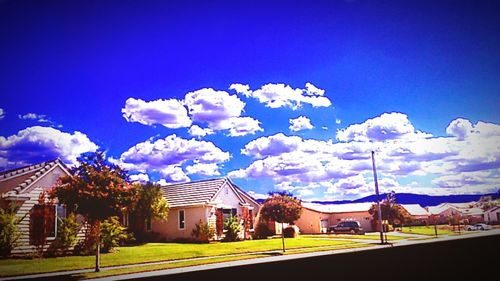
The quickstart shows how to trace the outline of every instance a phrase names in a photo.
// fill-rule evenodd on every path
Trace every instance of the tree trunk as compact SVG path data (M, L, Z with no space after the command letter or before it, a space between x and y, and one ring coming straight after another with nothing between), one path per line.
M285 248L284 235L284 231L283 222L281 223L282 231L281 229L282 235L282 242L283 252L285 252Z
M100 220L97 220L96 223L96 251L95 268L95 272L99 272L100 270Z

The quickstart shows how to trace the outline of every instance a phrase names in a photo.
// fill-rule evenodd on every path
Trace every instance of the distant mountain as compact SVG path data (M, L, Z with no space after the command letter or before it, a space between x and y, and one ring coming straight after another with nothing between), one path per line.
M437 196L417 194L405 193L396 193L396 202L402 204L419 204L424 207L429 206L434 206L438 205L442 203L465 203L469 202L478 201L483 196L490 196L494 199L500 199L500 193L485 194L471 195L463 194L465 195L447 195ZM312 201L312 203L327 204L340 204L355 203L376 202L376 195L372 195L354 200L325 201ZM381 200L387 197L387 193L379 195ZM256 201L260 203L264 203L265 199L257 199Z
M500 193L487 194L469 195L453 195L437 196L417 194L405 193L396 193L396 202L402 204L419 204L424 207L429 206L434 206L438 205L442 203L464 203L468 202L477 201L483 196L491 196L493 200L500 198ZM334 204L357 203L372 202L376 201L376 195L371 195L369 196L354 200L328 201L312 201L312 203L327 204ZM381 194L380 197L381 200L385 198L387 194Z

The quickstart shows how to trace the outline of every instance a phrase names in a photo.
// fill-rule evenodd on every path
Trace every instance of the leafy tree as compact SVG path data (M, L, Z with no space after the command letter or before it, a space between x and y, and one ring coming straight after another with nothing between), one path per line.
M36 256L41 257L43 253L44 248L47 242L47 237L54 235L55 227L55 206L52 201L47 202L45 192L41 192L38 199L38 204L34 206L32 210L30 216L30 243L35 246L36 252Z
M230 241L230 242L239 240L238 239L238 235L241 229L239 219L235 216L230 216L224 221L224 225L227 230L226 235L225 233L224 241Z
M224 228L224 217L222 211L219 209L217 209L215 214L216 216L216 233L218 238L220 238L222 236Z
M493 196L482 196L479 201L478 204L480 208L484 211L486 211L494 207L499 206L500 206L500 199L493 200L492 197Z
M68 212L75 212L84 216L92 228L90 232L94 236L96 247L96 259L95 272L100 271L100 226L101 222L111 217L120 215L124 207L132 205L136 200L135 190L126 182L126 173L121 168L106 161L103 152L85 154L78 159L79 165L71 171L73 176L63 176L52 190L51 195L52 198L58 198L60 203L66 204Z
M281 223L282 229L282 238L283 252L285 252L284 236L283 229L284 231L283 223L287 223L291 224L296 220L300 218L302 211L302 205L300 200L294 197L291 193L283 192L278 192L276 193L271 193L269 197L265 201L262 206L260 211L263 219L268 221L272 220L276 222Z
M149 183L143 184L133 184L137 194L137 201L131 209L131 213L134 214L137 219L135 229L136 234L143 234L145 228L144 223L147 220L159 219L160 220L166 220L168 216L169 208L168 202L164 197L160 184Z
M395 221L406 222L410 222L411 218L410 214L400 205L396 203L396 198L394 193L389 193L386 198L380 202L381 212L382 216L382 220L387 220L390 225L394 225ZM378 212L377 205L373 204L369 210L369 214L373 217L372 223L375 224L378 220Z
M15 209L13 206L9 206L6 208L0 208L0 256L5 257L9 256L12 250L17 244L17 240L19 239L20 235L17 224L18 224L18 219L16 216Z
M202 223L201 218L197 224L196 224L194 229L192 231L191 235L197 239L198 241L208 243L213 237L215 233L215 230L207 223Z
M248 207L242 207L242 219L243 223L244 239L251 238L250 234L251 224L251 216Z

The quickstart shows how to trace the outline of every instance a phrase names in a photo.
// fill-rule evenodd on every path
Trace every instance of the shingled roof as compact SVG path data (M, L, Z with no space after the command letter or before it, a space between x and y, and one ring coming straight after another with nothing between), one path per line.
M219 179L214 179L167 185L162 187L163 193L168 202L171 207L176 207L194 205L202 205L209 204L220 189L226 184L234 189L241 203L249 203L246 201L252 197L247 194L235 185L227 178L217 178ZM254 203L255 200L251 199Z
M0 173L0 193L2 193L2 197L14 196L20 193L28 187L32 183L52 169L55 165L61 165L65 170L69 170L64 163L59 159L52 160L28 166L26 166L6 171Z

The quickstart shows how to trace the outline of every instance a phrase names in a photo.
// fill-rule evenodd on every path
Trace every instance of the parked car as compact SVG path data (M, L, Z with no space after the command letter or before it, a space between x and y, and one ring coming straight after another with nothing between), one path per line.
M361 225L358 221L341 221L336 225L328 227L327 231L330 232L339 233L360 234L364 234L364 231Z
M479 224L470 225L465 228L469 231L480 230L488 230L492 229L492 226L482 223L477 223Z

